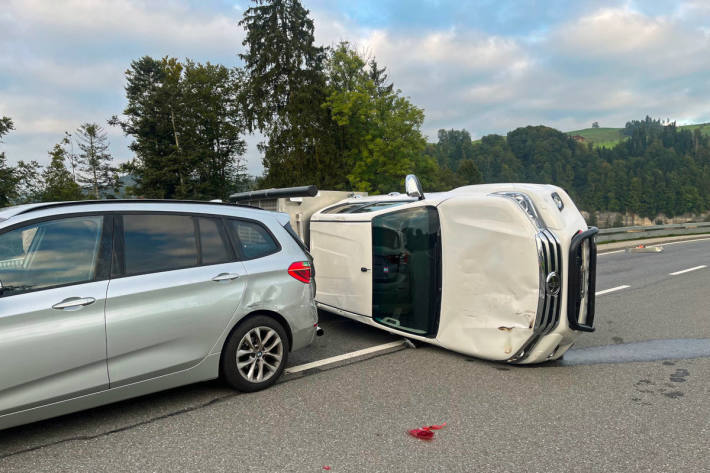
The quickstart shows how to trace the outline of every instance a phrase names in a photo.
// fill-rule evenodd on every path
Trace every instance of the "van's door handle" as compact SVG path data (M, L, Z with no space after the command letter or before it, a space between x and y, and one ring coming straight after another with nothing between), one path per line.
M212 281L218 282L223 281L233 280L239 278L240 276L239 274L231 273L222 273L212 278Z
M62 310L66 310L73 309L77 310L81 307L91 305L97 301L93 298L89 297L85 298L74 297L68 298L52 306L53 309Z

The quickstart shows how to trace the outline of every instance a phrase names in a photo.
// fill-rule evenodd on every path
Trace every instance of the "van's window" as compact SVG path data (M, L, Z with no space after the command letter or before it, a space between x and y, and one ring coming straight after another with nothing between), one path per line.
M127 275L166 271L191 267L198 265L198 253L196 243L194 222L192 217L180 215L141 214L123 215L125 267L125 274Z
M198 221L200 233L200 240L202 265L209 265L225 263L232 260L231 250L226 237L221 220L216 218L207 218L199 217Z
M440 230L438 214L434 207L419 207L375 216L372 221L373 276L373 317L377 322L404 331L424 336L436 336L440 306L440 285L441 263Z
M386 201L384 202L378 202L372 203L363 207L351 210L349 213L363 213L372 212L405 204L411 201Z
M103 218L99 216L86 216L46 221L15 229L0 235L0 281L2 285L2 295L4 296L57 286L87 282L94 280L103 226Z
M241 252L244 258L248 260L263 257L274 253L279 250L279 246L266 229L257 223L239 220L230 220L230 225L235 236Z
M327 209L322 212L324 214L365 213L372 212L409 203L413 201L385 201L381 202L363 202L340 204Z
M325 214L344 213L350 213L351 210L364 206L367 203L360 202L356 203L352 203L340 204L329 208L321 212Z

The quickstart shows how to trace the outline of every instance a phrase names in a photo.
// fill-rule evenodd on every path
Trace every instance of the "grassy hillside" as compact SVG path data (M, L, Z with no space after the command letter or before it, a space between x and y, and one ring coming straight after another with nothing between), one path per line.
M624 139L623 135L621 134L622 128L589 128L587 129L571 131L566 133L572 136L582 136L587 141L593 142L595 145L603 147L611 147Z
M568 135L575 136L580 136L589 142L593 142L596 146L607 147L611 147L626 138L621 133L624 128L586 128L588 129L577 130L566 132ZM710 123L705 123L703 124L685 125L677 128L683 129L687 129L692 131L699 128L703 134L710 136Z

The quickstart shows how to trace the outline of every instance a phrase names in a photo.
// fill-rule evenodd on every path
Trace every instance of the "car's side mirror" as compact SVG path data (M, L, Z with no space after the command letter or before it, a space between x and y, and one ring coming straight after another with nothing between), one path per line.
M405 179L405 188L406 192L409 197L415 197L420 200L424 199L424 194L422 186L417 176L413 174L408 174Z

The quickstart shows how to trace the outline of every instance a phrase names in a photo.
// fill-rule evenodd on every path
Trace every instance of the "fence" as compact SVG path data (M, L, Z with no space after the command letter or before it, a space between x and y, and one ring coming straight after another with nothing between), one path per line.
M710 222L699 222L697 223L671 224L665 225L620 227L614 228L600 229L598 239L600 241L616 241L629 240L676 235L690 235L695 234L710 233Z

